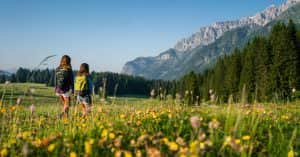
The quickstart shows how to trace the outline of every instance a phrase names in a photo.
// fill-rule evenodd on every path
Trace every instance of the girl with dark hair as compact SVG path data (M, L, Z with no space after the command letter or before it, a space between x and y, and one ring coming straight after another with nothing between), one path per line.
M63 107L61 116L67 114L68 114L69 107L71 98L70 98L74 90L74 78L71 63L71 59L68 55L64 55L61 59L60 64L56 69L55 89L56 95L59 96L61 101L62 101Z
M91 77L89 71L89 65L86 63L81 64L81 65L76 77L75 82L75 92L77 96L77 101L82 105L83 111L83 117L85 117L90 110L92 102L91 99L91 95L93 91L93 85Z

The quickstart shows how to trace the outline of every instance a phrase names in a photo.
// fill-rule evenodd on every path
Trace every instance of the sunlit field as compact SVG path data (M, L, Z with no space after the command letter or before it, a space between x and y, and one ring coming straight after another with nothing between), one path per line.
M163 101L147 98L107 98L107 102L102 102L95 96L92 111L86 118L81 118L81 107L73 102L68 116L59 118L61 106L52 88L37 84L9 84L0 86L1 95L0 130L0 145L1 157L8 156L68 156L72 157L85 156L123 156L127 157L136 156L150 156L154 157L165 156L212 156L268 156L287 157L299 156L300 150L300 101L283 104L259 103L251 105L231 104L215 105L211 103L206 103L199 106L186 106L177 104L171 99Z

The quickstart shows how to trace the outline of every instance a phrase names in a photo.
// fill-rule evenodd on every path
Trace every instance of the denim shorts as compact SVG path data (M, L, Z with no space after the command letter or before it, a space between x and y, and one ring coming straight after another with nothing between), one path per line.
M61 96L65 98L71 97L72 93L72 90L70 90L64 93L60 93L56 92L57 97L58 96Z
M91 96L89 95L85 96L77 96L77 101L82 104L87 105L91 105L92 101L91 103Z

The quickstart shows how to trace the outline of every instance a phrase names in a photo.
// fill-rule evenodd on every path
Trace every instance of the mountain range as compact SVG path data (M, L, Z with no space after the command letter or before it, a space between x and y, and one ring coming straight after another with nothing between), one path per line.
M154 57L139 57L126 63L122 69L122 73L137 76L141 76L150 79L159 79L170 80L177 79L192 71L201 72L213 65L219 57L232 52L236 48L241 48L250 40L254 37L260 35L268 35L273 25L279 21L286 22L291 18L296 24L300 24L300 0L288 0L279 6L272 5L261 12L258 13L253 16L242 18L238 20L221 22L217 22L209 26L200 28L200 29L189 37L182 39L176 43L174 47Z

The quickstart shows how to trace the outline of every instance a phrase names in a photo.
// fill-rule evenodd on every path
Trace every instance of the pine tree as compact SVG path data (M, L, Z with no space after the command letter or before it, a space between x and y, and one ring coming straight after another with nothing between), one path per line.
M49 82L50 78L50 72L48 68L45 70L44 69L44 73L42 75L42 83L46 83L47 84Z
M225 72L226 67L224 62L224 58L220 58L217 63L215 67L214 68L213 84L213 88L214 92L218 98L220 100L218 101L224 102L225 100L224 95L226 91L225 90L224 80L225 78L226 73Z
M52 70L50 73L50 77L47 83L47 86L51 86L51 87L55 86L55 70Z
M196 74L192 71L189 75L188 82L188 89L190 90L192 98L191 103L191 104L195 104L196 98L196 97L200 95L199 88L198 79Z
M228 91L228 93L227 97L229 97L231 94L236 102L238 99L239 84L240 80L240 75L242 67L241 60L241 55L240 50L236 49L235 50L231 56L229 58L226 64L225 64L227 68L226 69L225 86Z
M259 41L257 43L256 62L256 86L257 84L256 88L257 92L255 92L258 101L269 101L272 95L271 87L270 82L271 75L270 71L271 63L272 63L270 49L271 48L269 43L267 39L262 37L256 39Z
M37 79L37 71L33 71L30 73L29 80L27 81L34 83L39 83Z
M239 89L240 93L245 92L247 93L247 97L248 98L243 98L250 102L254 100L254 95L256 86L255 83L255 67L256 63L255 54L257 54L258 53L256 49L258 45L259 41L258 39L254 39L251 44L246 47L243 51L243 64L240 78ZM246 96L246 95L242 95L245 96ZM245 86L245 90L244 88Z
M210 70L205 70L202 75L202 84L200 86L200 93L202 93L202 95L201 96L203 100L209 100L209 92L210 88L209 86L210 74Z
M299 92L300 90L300 31L298 31L297 34L297 45L296 47L298 51L297 52L297 71L296 69L297 75L297 83L296 87Z
M6 76L4 75L0 75L0 83L4 83L6 80Z
M295 67L295 60L296 49L295 45L292 41L292 38L291 38L289 29L282 23L277 23L273 28L270 38L270 40L272 48L273 58L272 60L273 64L271 69L272 73L272 83L273 81L272 87L273 89L280 99L284 99L285 100L290 98L291 96L291 91L296 81L295 82L296 77L295 72L296 68Z
M13 73L10 77L10 81L14 83L16 82L16 75L14 74Z
M30 71L27 69L19 68L16 73L16 81L19 82L23 83L28 81L29 80L28 77L30 75Z
M287 26L288 36L289 41L290 51L288 52L290 57L290 64L288 64L289 74L289 86L292 88L296 88L297 82L297 65L299 65L299 61L297 57L299 49L297 42L297 32L296 27L293 21L291 20L290 20Z

